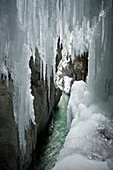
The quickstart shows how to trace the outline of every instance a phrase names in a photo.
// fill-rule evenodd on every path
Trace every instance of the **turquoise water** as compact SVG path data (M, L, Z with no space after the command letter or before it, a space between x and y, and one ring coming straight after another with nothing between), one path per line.
M55 111L55 116L54 129L53 133L49 136L47 137L45 146L43 146L40 157L40 160L37 161L40 162L36 168L35 166L35 170L51 170L54 166L57 159L57 157L59 153L63 146L65 139L67 135L66 118L67 108L69 97L64 93L63 92L60 100L58 106Z

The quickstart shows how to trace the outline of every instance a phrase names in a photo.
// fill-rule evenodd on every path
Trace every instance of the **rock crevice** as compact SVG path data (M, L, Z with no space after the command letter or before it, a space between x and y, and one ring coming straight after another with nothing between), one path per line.
M26 146L26 154L23 156L20 150L18 129L17 125L15 121L13 109L13 92L14 94L13 81L9 79L9 85L7 88L6 81L6 80L1 77L0 84L0 136L1 134L0 141L0 169L3 170L16 170L16 169L20 170L27 169L32 159L32 154L35 149L37 141L38 140L40 141L40 135L42 131L44 131L50 116L54 109L57 105L59 101L61 95L61 91L55 87L55 85L53 79L53 75L51 76L50 81L50 99L48 99L48 94L47 75L45 82L42 77L41 79L40 76L40 57L38 51L37 47L36 50L35 57L35 61L34 61L32 56L30 57L29 66L31 70L31 92L34 97L33 106L34 104L35 119L36 125L34 125L31 121L30 124L29 129L25 131L25 137L27 145ZM38 135L38 139L37 138Z

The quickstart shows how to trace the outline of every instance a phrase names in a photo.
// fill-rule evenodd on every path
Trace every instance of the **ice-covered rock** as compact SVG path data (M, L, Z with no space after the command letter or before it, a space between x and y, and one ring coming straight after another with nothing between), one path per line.
M82 81L75 81L72 87L71 94L68 106L67 117L67 124L69 131L68 135L67 135L64 147L60 152L58 159L58 162L56 163L55 170L60 169L74 169L75 166L79 170L81 170L84 166L84 169L92 169L90 170L96 169L98 170L103 169L107 170L112 161L110 161L113 157L113 150L112 146L113 142L113 121L109 116L111 111L109 105L108 101L98 101L98 99L94 102L92 96L88 91L86 83Z
M0 75L7 83L7 87L10 78L12 79L14 88L13 103L13 108L15 120L18 126L19 138L19 144L23 155L26 154L26 133L29 129L31 124L36 124L36 119L33 106L33 100L34 98L31 92L31 71L29 64L30 57L33 56L33 63L35 63L35 47L39 48L40 59L40 78L47 82L48 94L48 103L51 97L51 76L54 75L54 81L55 83L56 57L56 48L58 36L60 36L64 51L61 51L64 55L68 53L71 54L73 62L77 55L81 55L85 52L89 51L88 88L87 92L84 95L85 101L79 107L80 119L87 119L82 112L82 108L86 109L87 116L91 118L88 106L96 112L100 112L97 117L94 117L98 122L105 119L108 125L110 120L104 115L111 116L113 111L112 105L113 97L113 64L112 60L113 54L112 42L113 36L113 0L63 0L64 1L58 0L28 0L30 1L22 0L14 0L10 1L6 0L0 0L0 17L1 15L0 24ZM106 130L101 133L104 137L108 136ZM105 129L109 129L106 126ZM96 105L91 105L93 103ZM37 99L37 101L41 99Z
M96 169L104 169L104 164L106 169L112 169L113 150L112 146L113 142L113 110L112 106L113 96L112 89L113 71L112 73L113 65L113 50L112 46L113 32L113 1L109 1L88 1L87 5L87 1L76 1L78 9L75 10L79 11L79 7L83 7L85 10L85 14L83 14L84 9L80 14L78 11L79 18L77 21L80 23L78 24L83 26L83 30L87 32L85 35L87 34L88 39L89 57L88 78L88 82L87 86L84 82L75 82L72 88L71 95L68 107L68 115L67 121L69 132L65 142L64 147L59 154L58 161L55 168L62 169L73 169L73 161L75 167L78 166L77 169L84 167L82 166L92 169L94 168L89 165L94 162L96 163L94 167L97 165ZM81 160L81 155L85 157L86 161L81 162L79 166L76 160L75 163L73 158L77 157L76 156L77 153L79 158L76 158ZM87 29L90 31L86 31L86 25L82 24L82 20L85 24L84 16L86 16L86 20L89 20L90 22L91 29ZM84 49L83 42L87 41L84 39L83 41L81 37L79 42L79 39L75 36L75 40L78 40L77 45L77 49L80 43L82 47L79 49ZM98 168L98 163L100 164ZM84 2L84 6L82 3ZM68 160L68 164L66 163Z

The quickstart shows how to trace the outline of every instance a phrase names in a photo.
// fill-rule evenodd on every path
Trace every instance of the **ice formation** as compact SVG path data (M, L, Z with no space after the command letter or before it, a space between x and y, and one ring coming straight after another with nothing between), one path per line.
M68 169L75 169L79 170L84 169L90 169L105 170L113 168L113 118L113 109L112 105L113 97L113 62L113 50L112 46L113 32L113 6L112 1L89 1L90 8L87 8L88 11L92 10L90 15L87 15L86 20L90 20L90 25L92 30L88 47L89 53L89 57L88 80L87 84L82 81L74 83L72 87L70 100L69 101L67 117L67 123L69 131L68 135L65 142L64 147L61 151L56 164L54 170L61 169L61 170ZM97 12L95 16L93 11Z
M53 66L54 77L55 80L55 66L56 48L58 36L60 36L62 42L65 46L67 51L64 51L64 53L68 51L72 56L72 60L76 55L81 54L85 51L89 50L90 55L89 62L88 89L92 97L92 101L96 101L105 100L112 105L113 85L113 71L112 73L113 65L112 63L113 49L111 46L113 37L113 23L112 19L113 17L113 13L112 0L103 0L55 0L14 0L10 1L6 0L0 0L0 17L1 15L0 24L0 72L6 79L8 87L8 73L10 73L14 83L14 113L15 119L18 125L19 133L20 145L21 149L25 152L26 145L25 136L25 130L27 130L31 120L35 125L35 117L33 107L33 96L31 95L30 84L30 76L29 59L32 54L35 60L35 47L38 48L41 59L41 67L43 65L44 78L45 80L46 64L47 68L48 85L50 90L50 77Z
M63 170L67 168L68 169L72 169L77 168L77 170L82 170L84 166L84 169L89 169L93 170L94 169L101 170L105 169L106 170L110 168L111 169L113 165L113 146L112 148L113 142L113 120L108 116L110 113L109 103L105 101L95 101L95 103L92 99L92 95L88 92L88 88L85 82L81 81L75 81L72 87L71 95L70 98L68 106L68 112L67 123L69 131L68 135L65 142L64 147L61 151L56 164L55 170L59 169Z

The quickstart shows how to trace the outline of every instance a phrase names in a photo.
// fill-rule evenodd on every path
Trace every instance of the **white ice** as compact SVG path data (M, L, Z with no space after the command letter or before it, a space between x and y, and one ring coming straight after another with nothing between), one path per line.
M58 157L58 160L54 169L75 169L79 170L86 169L98 169L96 170L105 169L113 169L113 116L113 106L112 108L113 100L113 95L112 91L113 87L113 50L112 46L113 32L113 10L112 1L106 1L96 2L89 1L89 9L92 9L92 13L86 15L86 20L90 18L90 23L92 26L92 31L89 35L90 39L88 47L89 49L89 61L88 76L88 80L87 84L82 81L76 82L73 84L70 98L68 106L67 119L67 124L69 131L68 135L65 142L64 147L61 151ZM97 15L92 15L94 11L93 10L94 9ZM80 2L77 3L78 7L81 6ZM81 20L83 22L83 16ZM88 4L87 7L88 10ZM81 42L81 36L80 40Z
M109 170L108 166L107 166L106 162L92 160L92 161L87 159L83 156L79 155L75 154L77 155L70 155L63 159L61 163L60 161L53 170Z
M60 169L74 169L75 166L77 170L82 170L83 166L86 170L87 168L92 170L95 169L99 170L105 168L103 169L107 170L109 166L108 163L113 156L113 146L112 148L113 140L113 120L106 116L107 113L109 115L110 110L109 107L108 102L92 102L91 94L87 91L87 86L85 82L81 81L75 81L72 87L71 94L68 106L67 121L69 132L65 142L64 147L61 151L58 158L58 162L56 163L55 170Z
M22 151L25 152L26 148L25 130L27 130L31 121L35 124L35 116L33 106L33 96L31 95L30 82L30 76L31 72L29 66L29 59L32 54L35 62L35 47L39 48L39 52L41 59L41 63L43 63L44 78L45 80L46 65L47 63L47 69L48 85L50 90L50 76L52 72L52 68L53 66L54 77L55 81L55 66L56 48L58 36L60 36L62 42L65 46L68 51L64 50L65 55L67 52L72 55L72 60L77 55L82 53L86 50L88 50L90 55L89 60L88 93L91 97L87 97L87 101L95 102L97 99L101 104L101 100L107 101L111 106L108 108L112 108L113 91L113 64L112 60L113 52L112 44L113 34L113 13L112 0L104 0L106 1L98 0L62 0L64 1L58 0L28 0L30 1L22 0L18 0L6 1L0 0L0 17L1 15L0 24L0 73L5 75L8 82L8 71L10 72L14 83L14 113L15 119L18 125L20 145Z

